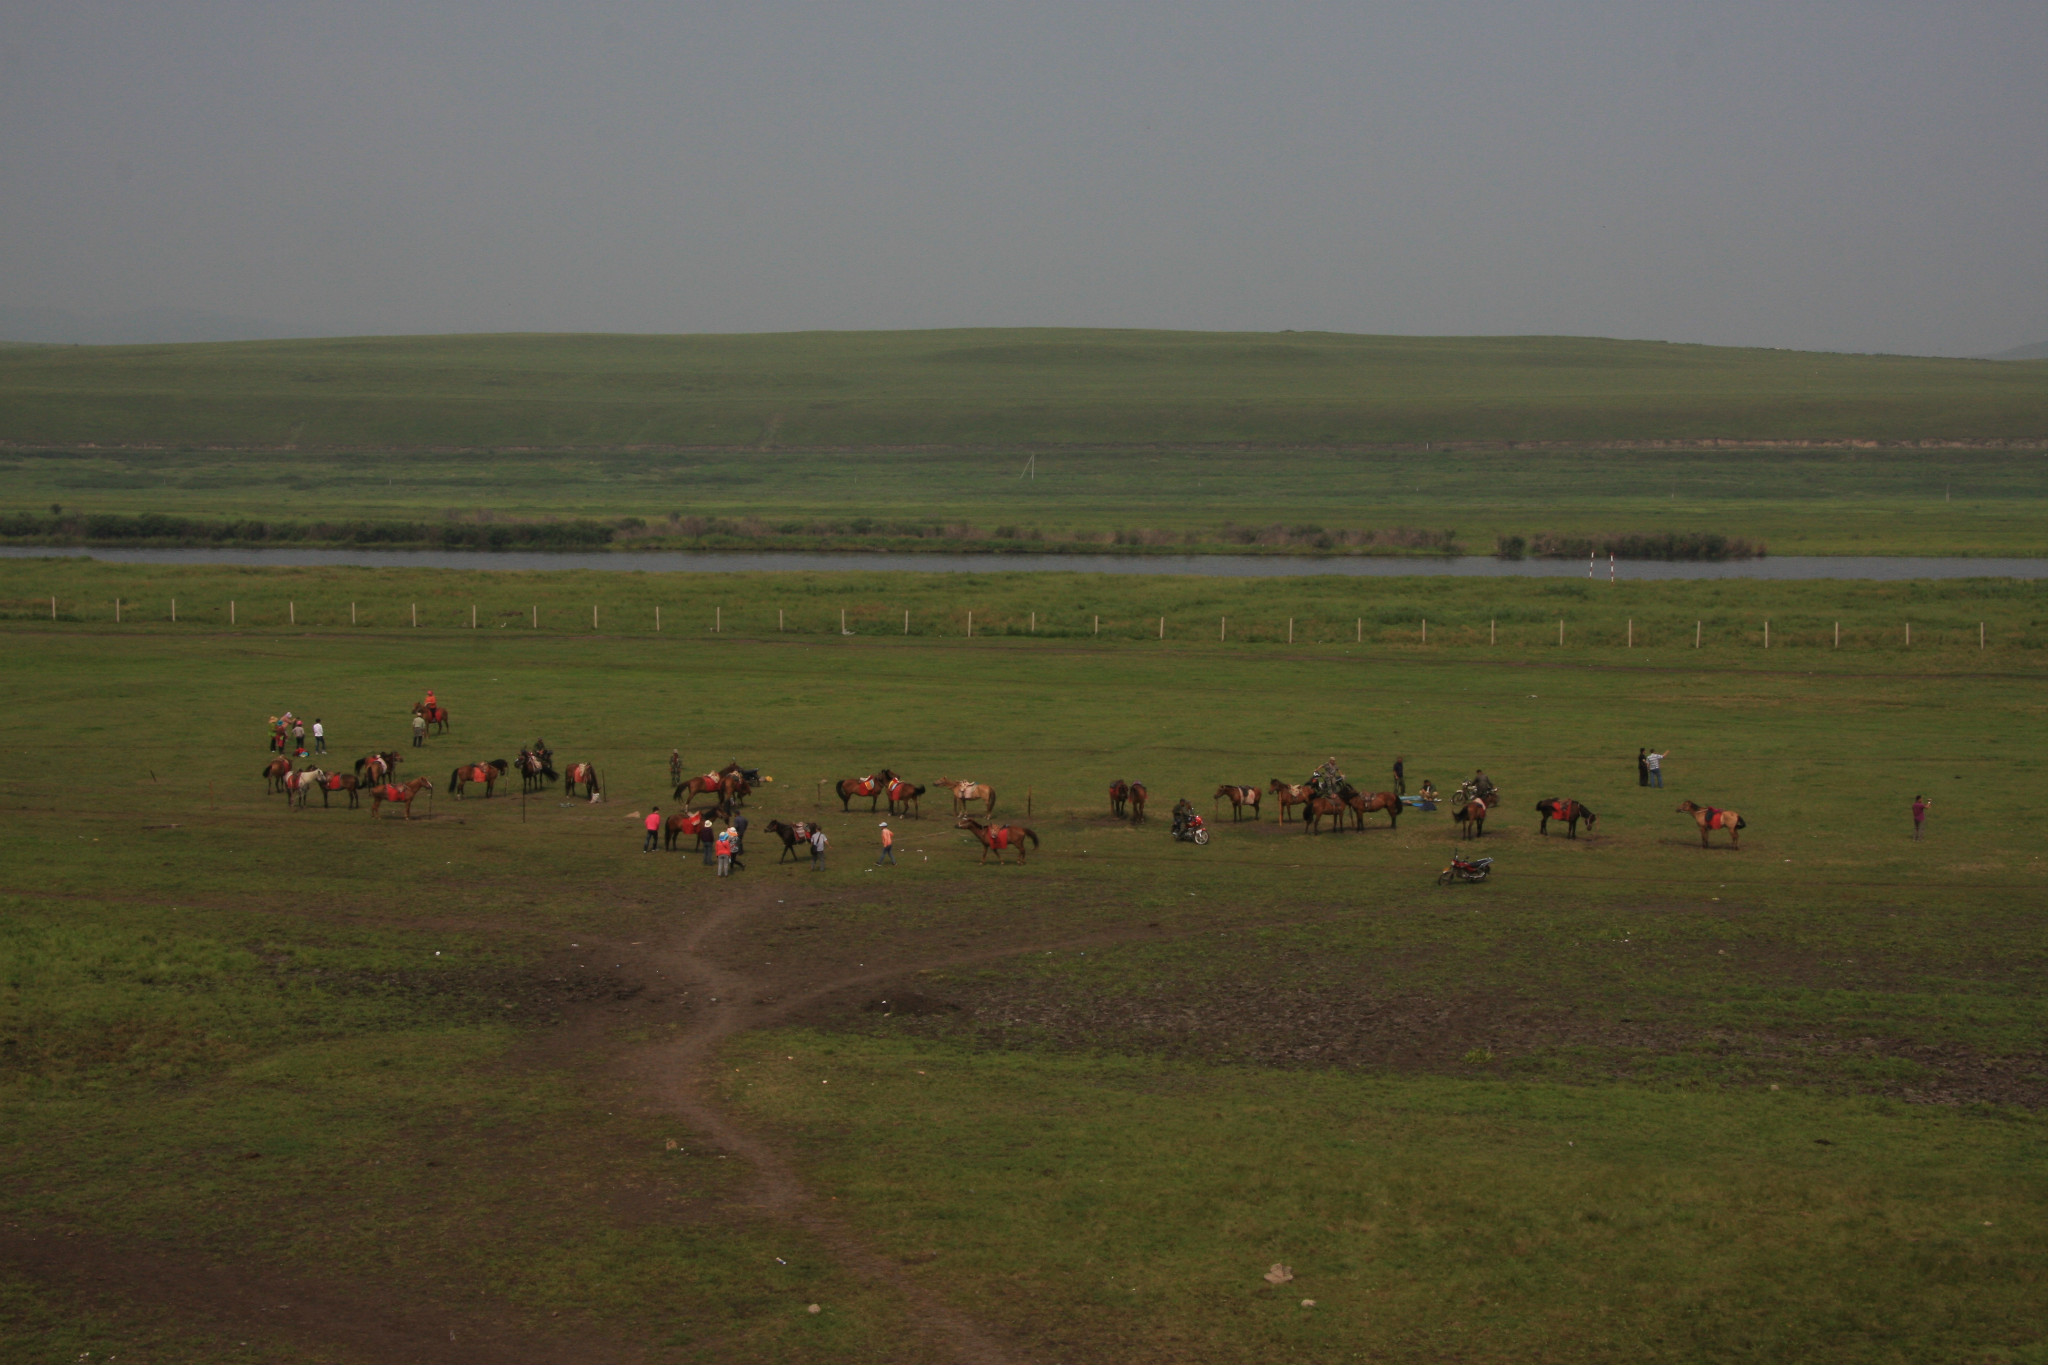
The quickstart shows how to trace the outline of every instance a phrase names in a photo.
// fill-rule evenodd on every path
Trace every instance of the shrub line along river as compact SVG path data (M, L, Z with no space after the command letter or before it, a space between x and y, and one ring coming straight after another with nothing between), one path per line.
M1003 573L1050 572L1237 577L1294 577L1324 575L1355 577L1432 576L1583 578L1589 573L1584 561L1547 559L1503 560L1494 557L998 554L951 554L752 552L530 552L201 548L127 549L0 546L0 558L83 557L118 563L262 566L332 566L485 570L591 570L659 572L862 572ZM1635 580L1708 579L1825 579L1890 580L1985 577L2048 578L2048 558L1955 558L1899 556L1778 556L1730 561L1620 561L1612 566L1615 576ZM1592 577L1605 580L1611 569L1605 560L1594 563Z

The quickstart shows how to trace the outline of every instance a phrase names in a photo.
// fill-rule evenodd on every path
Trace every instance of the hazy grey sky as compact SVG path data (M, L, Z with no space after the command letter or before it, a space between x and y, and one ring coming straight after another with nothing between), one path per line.
M1424 333L1572 333L1836 349L1976 354L2048 337L2048 3L1919 3L1238 3L528 3L0 2L0 307L97 314L197 308L313 333L523 330L699 331L1039 324Z

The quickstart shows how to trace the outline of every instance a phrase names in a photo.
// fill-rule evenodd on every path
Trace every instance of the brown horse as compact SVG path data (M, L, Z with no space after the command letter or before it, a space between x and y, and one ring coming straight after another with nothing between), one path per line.
M802 845L807 855L810 850L809 842L811 835L821 827L817 822L802 822L788 823L778 820L770 820L765 827L782 841L783 851L777 862L788 860L802 861L795 852Z
M989 854L994 852L1000 865L1003 851L1011 846L1016 849L1019 865L1025 862L1024 840L1028 839L1034 848L1040 842L1034 831L1020 826L985 826L973 819L964 815L958 818L957 827L971 832L984 845L981 863L985 863Z
M355 760L353 770L358 780L365 786L387 781L391 778L400 761L400 754L396 751L384 751L370 754Z
M362 785L357 777L351 774L335 773L327 776L321 787L324 808L329 805L331 792L346 792L348 797L348 808L355 809L359 806L359 790Z
M1142 782L1133 782L1129 784L1128 799L1128 807L1133 824L1145 820L1145 808L1148 798L1148 790Z
M1333 819L1333 832L1341 832L1344 827L1346 814L1352 812L1349 803L1344 799L1314 795L1305 802L1304 831L1312 835L1320 832L1320 822L1326 815ZM1357 826L1362 829L1362 816Z
M1270 780L1268 790L1278 797L1279 820L1283 823L1291 818L1291 810L1294 805L1306 803L1317 795L1314 787L1304 784L1287 784L1276 778Z
M1372 813L1383 811L1389 815L1390 829L1397 828L1399 815L1402 808L1399 796L1391 791L1365 794L1355 793L1345 799L1345 805L1354 812L1358 829L1363 830L1365 816Z
M279 757L269 762L261 771L265 780L267 794L277 793L285 790L285 781L292 771L292 760L288 757Z
M1129 793L1129 783L1121 778L1109 784L1109 795L1113 818L1126 818L1126 805Z
M742 804L744 797L754 789L736 767L729 765L726 769L692 778L675 786L672 794L676 800L693 801L698 794L713 795L719 803L730 805Z
M1490 807L1484 798L1473 797L1464 805L1453 810L1452 818L1459 825L1461 836L1467 838L1483 837L1483 826Z
M565 784L565 794L572 798L575 796L575 788L581 783L585 788L585 796L592 801L598 800L601 794L598 774L592 764L586 763L569 764L564 774Z
M890 783L896 780L896 774L885 768L874 774L858 779L847 778L838 780L835 790L842 803L842 811L850 813L849 800L862 796L870 798L870 813L874 813L877 801L887 793Z
M424 701L414 704L412 714L422 717L434 733L446 733L450 727L449 713L446 707L439 704L429 706Z
M1703 848L1709 846L1708 836L1712 829L1725 829L1729 835L1731 849L1739 849L1739 831L1746 827L1746 822L1740 814L1732 810L1699 806L1687 799L1676 808L1678 812L1692 815L1698 828Z
M886 794L891 815L901 813L921 818L918 808L918 800L926 790L924 786L912 784L900 778L891 778Z
M713 822L717 814L717 808L702 811L682 811L671 814L664 823L664 850L674 851L679 836L688 835L694 840L701 829Z
M964 781L957 781L943 776L938 779L939 785L950 788L955 816L964 814L969 804L977 799L985 802L984 815L992 814L996 795L991 785Z
M1217 800L1228 797L1233 803L1233 823L1240 819L1246 806L1250 807L1252 820L1257 820L1263 793L1255 786L1219 785L1212 797L1212 810Z
M1547 834L1547 825L1553 819L1567 824L1569 838L1575 839L1578 825L1583 821L1591 834L1598 817L1591 809L1572 799L1558 799L1554 798L1537 802L1536 809L1540 816L1539 835Z
M546 757L530 748L522 748L514 763L522 777L522 792L527 793L544 789L547 782L554 780L557 776Z
M485 798L489 799L492 795L496 780L505 774L509 766L506 760L499 759L483 763L463 765L453 769L448 785L457 799L465 799L465 787L471 783L482 783L485 788Z
M421 791L433 791L431 784L425 777L417 777L402 786L386 783L369 788L371 801L370 813L373 819L377 817L382 804L389 802L404 805L406 818L409 822L412 803Z

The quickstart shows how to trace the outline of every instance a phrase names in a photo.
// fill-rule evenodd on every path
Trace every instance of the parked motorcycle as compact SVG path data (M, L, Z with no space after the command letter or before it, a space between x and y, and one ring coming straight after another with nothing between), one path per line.
M1457 882L1472 883L1484 882L1488 877L1494 860L1490 857L1468 859L1460 855L1454 855L1450 866L1443 870L1437 879L1437 884L1447 886Z

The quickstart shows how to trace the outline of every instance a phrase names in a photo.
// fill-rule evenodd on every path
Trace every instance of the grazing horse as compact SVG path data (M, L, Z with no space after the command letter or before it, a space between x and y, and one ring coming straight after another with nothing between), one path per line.
M389 802L401 804L405 807L405 819L409 821L412 802L421 791L433 791L431 784L425 777L417 777L402 786L386 783L369 788L371 800L370 812L373 819L377 817L382 804Z
M1732 810L1699 806L1687 799L1677 807L1677 812L1689 814L1694 818L1699 831L1703 848L1709 846L1708 836L1710 831L1716 829L1726 829L1729 835L1731 849L1739 849L1739 831L1746 827L1746 822L1740 814Z
M565 794L574 799L576 787L580 784L584 785L587 798L593 802L598 801L601 796L599 777L593 764L585 762L569 764L564 774Z
M842 803L842 811L850 813L849 800L862 796L870 798L870 813L874 812L877 801L887 792L889 784L897 780L897 775L885 767L874 774L858 779L849 778L837 780L835 791Z
M770 820L766 826L767 830L778 837L783 845L783 854L777 861L796 860L796 850L800 845L807 854L810 850L809 841L812 834L822 827L816 822L802 822L786 823L779 820Z
M1591 834L1598 817L1591 809L1572 799L1559 799L1553 798L1537 802L1536 809L1540 816L1539 835L1547 834L1547 826L1551 819L1566 823L1568 827L1568 837L1575 839L1578 825L1582 820Z
M266 793L284 792L286 779L293 770L290 757L280 757L269 762L261 771L266 783Z
M558 775L552 768L546 756L529 748L522 748L514 764L522 775L522 793L529 793L544 788L546 783L556 779Z
M1131 782L1129 786L1127 801L1131 820L1134 824L1145 820L1145 808L1149 793L1142 782Z
M970 817L962 816L958 818L957 827L971 832L984 845L981 861L984 865L990 852L995 852L999 866L1002 862L1002 851L1013 846L1017 851L1019 865L1025 862L1024 840L1028 839L1034 848L1040 842L1034 831L1020 826L985 826Z
M964 780L959 782L941 775L937 783L950 789L953 803L953 810L956 816L964 814L969 803L978 800L985 801L984 814L992 814L996 797L992 786Z
M1268 791L1278 797L1279 820L1283 823L1291 818L1291 809L1294 805L1306 803L1318 795L1314 787L1306 784L1288 784L1276 778L1269 781Z
M400 754L396 751L384 751L373 753L355 760L353 770L359 782L366 786L387 781L391 778L400 761Z
M303 809L309 792L325 781L327 774L316 767L309 767L286 774L283 780L283 790L288 808Z
M1305 802L1304 831L1312 835L1320 832L1320 822L1325 815L1333 818L1333 832L1341 832L1345 824L1345 816L1352 809L1346 801L1338 798L1313 795ZM1359 817L1359 827L1362 828L1362 817Z
M1486 799L1474 796L1466 804L1453 810L1452 818L1459 825L1461 836L1466 838L1483 837L1483 827L1489 808Z
M1113 818L1126 818L1126 805L1129 793L1129 783L1123 779L1119 779L1109 784L1109 795Z
M450 727L449 714L447 707L437 704L430 706L423 701L413 705L412 714L422 717L427 723L428 727L436 733L446 733Z
M1251 819L1257 821L1263 793L1255 786L1219 785L1212 797L1212 810L1217 800L1228 797L1233 803L1233 822L1239 821L1246 806L1251 807Z
M887 791L889 810L892 815L899 814L899 807L902 813L921 818L918 808L918 800L926 790L924 786L912 784L900 778L893 778L889 783Z
M1384 792L1361 794L1355 792L1345 798L1345 804L1355 815L1357 828L1363 830L1365 816L1372 813L1383 811L1389 815L1390 829L1397 828L1399 815L1402 808L1400 798L1396 793Z
M694 838L702 828L713 823L717 812L717 807L701 811L677 812L668 816L664 824L664 850L673 851L679 836L688 835Z
M449 786L457 799L465 799L465 788L470 783L482 783L485 787L485 796L488 800L493 793L495 781L505 774L509 766L506 760L500 759L482 763L457 766L450 775Z
M348 793L348 808L355 809L359 804L358 792L362 784L357 777L351 774L335 773L327 776L321 787L324 808L328 806L331 793L339 791Z

